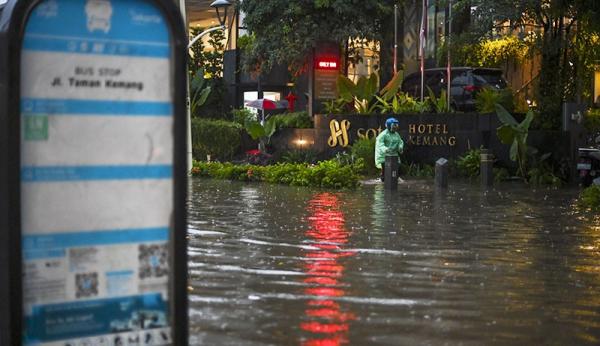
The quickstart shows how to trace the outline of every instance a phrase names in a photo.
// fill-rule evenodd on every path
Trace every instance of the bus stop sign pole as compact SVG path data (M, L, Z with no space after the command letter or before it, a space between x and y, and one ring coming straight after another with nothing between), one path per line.
M187 344L187 262L185 202L187 185L185 132L186 55L187 37L179 11L171 0L11 0L0 11L0 296L0 344L48 345Z

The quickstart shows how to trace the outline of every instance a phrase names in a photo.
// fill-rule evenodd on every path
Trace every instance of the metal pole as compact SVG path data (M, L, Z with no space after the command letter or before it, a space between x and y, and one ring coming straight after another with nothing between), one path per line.
M451 37L452 13L452 0L449 0L448 11L448 24L447 47L447 102L448 112L452 111L451 110L451 66Z
M397 72L397 49L398 45L397 34L397 23L398 9L398 5L394 3L394 42L393 63L393 70L394 76Z
M423 0L422 5L422 16L420 38L420 51L421 57L420 64L421 80L420 97L420 101L423 102L424 98L424 79L425 71L424 73L425 65L425 50L427 31L426 33L427 21L427 12L428 2L427 0Z
M189 84L189 73L186 73L187 79L187 93L186 97L187 117L187 134L186 138L187 146L187 168L189 174L192 168L193 157L192 152L192 137L191 116L192 118L191 109L190 87ZM192 47L196 42L204 36L209 33L220 29L225 30L225 25L209 28L196 36L190 41L188 45L188 49ZM186 0L179 0L183 2Z

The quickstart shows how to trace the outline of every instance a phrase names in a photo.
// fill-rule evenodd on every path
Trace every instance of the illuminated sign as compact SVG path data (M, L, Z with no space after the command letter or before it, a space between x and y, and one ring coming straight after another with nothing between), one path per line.
M316 68L316 69L327 70L337 70L338 68L338 62L336 58L318 58L315 64Z
M337 62L335 61L318 61L318 68L325 69L337 69Z

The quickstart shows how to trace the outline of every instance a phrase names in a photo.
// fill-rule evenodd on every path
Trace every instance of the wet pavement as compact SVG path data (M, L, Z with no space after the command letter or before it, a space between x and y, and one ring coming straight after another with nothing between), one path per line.
M190 345L217 345L501 345L506 344L541 345L600 345L600 216L580 214L573 205L579 191L575 189L537 189L507 184L485 193L475 184L452 182L448 192L437 193L431 189L432 181L407 181L395 193L385 192L382 185L365 185L354 191L333 192L324 190L261 184L192 179L190 186L189 231Z

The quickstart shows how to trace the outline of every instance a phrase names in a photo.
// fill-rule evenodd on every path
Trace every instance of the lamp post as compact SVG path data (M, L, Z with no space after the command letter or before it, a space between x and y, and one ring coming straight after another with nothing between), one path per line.
M216 0L209 6L216 9L218 19L220 25L206 30L191 39L188 45L188 49L192 47L196 42L208 33L218 30L225 30L226 28L228 8L232 5L228 0ZM187 166L188 172L191 171L193 158L192 155L192 140L191 117L189 81L189 77L188 75L187 90L187 98L186 102L187 108Z

